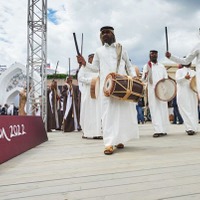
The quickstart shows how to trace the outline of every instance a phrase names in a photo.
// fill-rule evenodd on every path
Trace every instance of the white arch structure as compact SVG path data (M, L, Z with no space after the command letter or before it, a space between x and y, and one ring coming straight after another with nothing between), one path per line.
M17 62L13 64L6 70L0 75L0 89L1 93L0 98L0 104L3 105L6 103L9 104L14 103L16 107L19 102L19 99L18 101L19 96L19 92L25 87L26 87L26 78L27 80L26 73L26 67L20 63L17 63ZM36 72L34 72L33 77L34 75L34 79L32 80L40 80L40 75ZM34 89L37 89L37 87L41 87L36 84L34 84L36 88ZM41 94L37 94L38 99Z

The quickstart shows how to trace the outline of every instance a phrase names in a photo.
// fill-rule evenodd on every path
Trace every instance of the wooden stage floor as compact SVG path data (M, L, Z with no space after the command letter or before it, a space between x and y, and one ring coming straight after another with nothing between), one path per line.
M81 138L82 134L81 132L64 133L60 132L54 132L48 133L49 140L42 144L0 165L0 200L191 200L200 200L200 134L189 136L185 134L183 125L170 125L170 130L167 137L157 138L152 138L153 130L152 125L149 123L143 125L139 125L140 133L140 139L132 141L126 144L125 149L116 151L113 155L107 156L103 154L104 145L102 140L87 140Z

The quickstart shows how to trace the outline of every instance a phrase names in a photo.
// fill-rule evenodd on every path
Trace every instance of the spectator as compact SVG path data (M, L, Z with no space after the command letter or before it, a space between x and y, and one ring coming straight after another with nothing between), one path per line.
M138 125L139 123L140 125L140 121L143 125L144 123L145 122L143 109L144 105L144 98L140 97L142 98L139 98L139 100L136 106L137 112Z
M13 103L9 105L7 111L7 115L14 115L14 104Z
M7 115L8 104L4 104L4 106L1 111L1 115Z
M183 120L181 115L179 111L179 109L177 104L176 95L172 101L173 109L174 118L173 120L173 124L177 124L178 121L178 124L183 124Z

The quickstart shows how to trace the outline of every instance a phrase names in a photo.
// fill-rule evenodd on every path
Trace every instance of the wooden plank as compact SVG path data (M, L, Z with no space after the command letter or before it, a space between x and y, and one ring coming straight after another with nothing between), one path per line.
M171 199L192 197L194 199L199 197L198 189L200 186L200 171L199 173L200 163L199 153L200 147L199 145L200 139L199 135L191 136L187 136L184 132L184 126L180 125L171 125L168 137L158 138L152 138L152 128L151 124L139 125L141 138L140 139L129 142L123 150L118 150L111 156L105 156L103 153L103 140L85 140L81 138L82 134L79 132L68 133L56 132L48 133L49 141L1 165L0 166L0 199L4 200L17 199L37 199L41 200L46 199L92 199L110 199L137 199Z

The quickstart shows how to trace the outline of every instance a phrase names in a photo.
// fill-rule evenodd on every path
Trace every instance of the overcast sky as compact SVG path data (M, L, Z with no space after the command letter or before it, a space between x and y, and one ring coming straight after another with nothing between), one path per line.
M165 38L165 27L168 26L169 50L176 55L181 56L185 56L200 39L198 33L200 25L200 0L48 0L48 16L47 45L48 49L47 56L47 60L54 69L58 60L59 62L59 70L65 72L67 71L69 64L69 57L71 61L71 68L78 68L76 61L76 51L73 39L73 33L75 31L79 45L81 49L81 37L83 32L83 54L86 59L89 53L94 53L101 44L99 37L99 29L103 26L108 25L114 27L117 42L120 42L128 52L129 56L134 64L141 68L148 60L149 50L154 49L159 50L159 61L163 63L169 62L164 56L166 47ZM19 62L25 65L27 57L27 4L28 0L1 0L0 5L0 64L9 66L15 62Z

